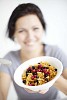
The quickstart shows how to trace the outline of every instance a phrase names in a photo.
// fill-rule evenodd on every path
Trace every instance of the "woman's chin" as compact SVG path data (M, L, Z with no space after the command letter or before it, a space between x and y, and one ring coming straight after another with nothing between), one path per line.
M36 47L35 45L26 45L26 51L33 51L37 48Z

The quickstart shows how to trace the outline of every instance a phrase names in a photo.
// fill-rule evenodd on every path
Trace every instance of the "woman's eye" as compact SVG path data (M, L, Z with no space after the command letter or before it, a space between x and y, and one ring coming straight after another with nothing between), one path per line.
M34 28L33 30L35 31L39 29L40 28Z
M24 31L24 30L20 30L19 33L25 32Z

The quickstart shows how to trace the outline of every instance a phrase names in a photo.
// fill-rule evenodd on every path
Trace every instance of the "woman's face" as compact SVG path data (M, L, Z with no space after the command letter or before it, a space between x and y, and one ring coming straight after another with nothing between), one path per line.
M21 45L22 49L26 51L26 50L29 51L33 50L39 47L40 44L41 46L41 41L43 33L44 30L40 21L37 16L32 14L33 15L27 15L23 17L21 17L16 21L15 28L15 38L17 38L18 43Z

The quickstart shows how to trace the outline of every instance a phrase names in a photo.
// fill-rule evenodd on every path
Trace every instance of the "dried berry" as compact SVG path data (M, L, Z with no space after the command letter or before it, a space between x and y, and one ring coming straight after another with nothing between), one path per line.
M32 69L35 69L34 65L33 67L32 65Z
M22 76L23 82L25 84L30 86L34 86L41 85L50 81L51 80L53 80L51 79L55 77L57 73L57 69L56 68L52 66L48 63L42 62L44 63L41 62L40 64L39 62L37 66L35 66L36 64L30 67L26 70Z
M33 75L37 75L37 72L33 72Z
M26 80L23 80L23 83L26 83Z
M56 67L55 70L56 71L57 71Z

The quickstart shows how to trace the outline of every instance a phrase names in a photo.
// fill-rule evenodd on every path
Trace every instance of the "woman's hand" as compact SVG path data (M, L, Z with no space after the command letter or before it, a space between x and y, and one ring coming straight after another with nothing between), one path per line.
M49 89L36 91L33 91L29 89L23 88L29 93L38 93L45 94Z
M62 92L67 95L67 79L66 79L61 75L54 84L55 87Z

